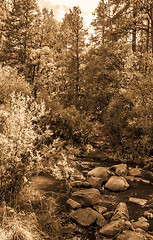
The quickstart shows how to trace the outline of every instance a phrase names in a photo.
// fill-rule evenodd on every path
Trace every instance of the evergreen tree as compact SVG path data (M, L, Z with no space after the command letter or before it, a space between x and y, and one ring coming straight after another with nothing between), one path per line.
M2 44L2 43L4 39L4 30L5 20L7 15L8 9L8 4L6 0L2 0L1 2L0 9L0 50L1 52Z
M17 67L19 71L24 72L26 79L28 79L29 71L28 67L29 63L29 59L28 58L30 49L35 47L34 34L35 34L34 27L34 22L38 11L37 7L36 0L11 0L10 4L10 8L5 21L4 34L5 39L2 48L2 58L3 62L12 66L16 66Z
M70 8L69 13L68 12L65 16L62 23L61 28L62 37L61 38L63 47L63 52L65 72L66 76L69 80L69 84L74 87L73 88L74 94L76 97L79 93L80 89L81 70L82 62L82 58L83 52L85 48L85 37L87 33L87 32L84 28L83 23L83 19L81 16L81 11L79 7L73 7L72 11Z

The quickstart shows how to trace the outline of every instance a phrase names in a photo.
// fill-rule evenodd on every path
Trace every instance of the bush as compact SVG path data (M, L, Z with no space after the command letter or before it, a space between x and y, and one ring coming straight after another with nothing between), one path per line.
M151 77L148 75L145 76L143 72L138 71L139 67L139 58L136 56L130 56L127 60L120 84L120 87L117 94L114 94L114 96L111 100L106 111L104 128L107 139L111 145L115 150L120 157L126 159L135 160L139 162L143 162L147 158L151 157L153 139L152 135L153 131L153 121L152 123L153 115L153 110L152 105L153 99L152 90L153 86Z
M58 105L56 109L54 108L50 110L50 114L49 114L42 118L38 124L39 124L42 130L45 126L49 126L49 128L52 132L53 134L53 138L59 137L64 140L70 141L74 143L81 144L86 144L88 141L88 139L93 132L93 126L91 122L90 121L90 117L86 116L85 114L81 114L76 108L75 106L64 108L60 105Z
M41 240L45 239L38 228L38 224L36 216L34 213L26 214L26 215L23 213L16 213L15 210L10 208L11 207L6 207L4 210L5 214L3 217L3 221L1 226L0 229L0 239L5 240Z
M24 93L24 95L28 95L31 93L31 89L30 85L26 82L24 77L22 74L18 74L18 72L15 68L7 67L9 66L2 67L0 64L0 104L6 104L10 97L11 93L15 92L16 93Z
M43 102L41 104L37 104L32 97L26 96L21 93L17 93L13 92L10 97L10 99L5 107L5 110L1 110L1 118L3 118L3 130L0 136L1 168L1 197L9 199L13 197L22 185L22 178L26 172L30 171L34 167L36 159L39 160L38 152L34 150L34 146L37 136L38 136L34 129L34 121L41 117L45 114L45 106Z

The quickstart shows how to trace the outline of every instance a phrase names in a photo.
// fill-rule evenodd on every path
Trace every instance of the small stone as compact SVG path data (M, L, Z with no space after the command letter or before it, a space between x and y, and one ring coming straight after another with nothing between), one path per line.
M99 190L94 188L89 188L91 189L79 190L77 191L72 193L72 197L73 199L81 204L81 206L90 206L100 203L101 197L100 191Z
M125 177L126 175L127 177L127 164L118 164L120 165L116 165L116 172L115 170L116 175Z
M135 177L133 176L127 176L125 177L128 182L134 182L135 181Z
M149 219L153 219L153 209L148 209L150 210L145 211L143 215Z
M74 209L81 208L81 204L76 201L75 201L72 199L68 199L66 203L72 208Z
M102 178L98 178L93 176L91 176L88 181L89 181L89 184L94 188L102 189L101 188L102 182Z
M102 215L106 218L105 219L109 221L111 218L113 214L113 211L109 211L105 213Z
M113 221L103 227L100 231L101 234L109 236L113 236L120 232L124 229L124 225L125 226L123 221L121 220L117 220L119 221Z
M146 239L144 234L140 232L130 231L132 230L129 230L125 231L117 237L117 240L142 240Z
M144 199L134 198L135 197L131 197L130 196L129 201L139 205L142 206L143 206L147 204L148 200Z
M89 208L83 208L85 209L80 208L75 211L71 214L70 213L70 218L71 218L81 225L84 226L89 226L96 221L97 217L97 212L92 209L88 207Z
M149 180L145 180L145 179L139 177L135 177L135 181L138 182L142 182L148 184L150 184L150 181Z
M72 182L71 185L73 187L83 188L87 188L91 187L90 183L83 181L74 181L76 182Z
M71 224L67 224L69 225L63 227L62 232L66 234L66 233L69 234L73 234L77 228L75 223Z
M134 176L141 176L142 175L141 170L141 168L140 170L137 166L136 168L133 168L129 169L129 175Z
M94 205L93 208L95 210L101 214L105 213L106 211L107 213L107 208L99 205Z
M115 211L114 210L113 218L112 216L111 221L114 221L122 219L123 220L129 220L129 214L126 203L122 202L120 202L117 207Z
M141 218L139 221L133 222L132 223L133 228L135 229L140 228L146 231L147 231L150 225L149 224L147 221L145 221Z
M97 217L96 224L101 227L104 227L102 226L106 225L106 223L107 223L105 219L101 214L97 212Z

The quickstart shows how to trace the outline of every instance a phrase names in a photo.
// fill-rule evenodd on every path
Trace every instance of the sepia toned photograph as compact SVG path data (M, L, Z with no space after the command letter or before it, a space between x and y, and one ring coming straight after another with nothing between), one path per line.
M153 0L0 0L0 240L153 240Z

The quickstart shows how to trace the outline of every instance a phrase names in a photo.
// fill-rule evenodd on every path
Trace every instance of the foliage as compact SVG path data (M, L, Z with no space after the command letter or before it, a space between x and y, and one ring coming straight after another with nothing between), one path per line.
M48 114L39 121L41 122L38 123L43 130L43 131L46 130L47 125L52 132L52 136L55 138L59 137L64 140L76 143L84 144L88 142L88 138L92 132L92 125L90 121L90 115L89 117L84 114L80 113L81 112L75 108L77 107L73 106L72 106L65 108L59 103L54 106L54 107L50 109L50 114Z
M80 89L81 71L81 66L83 63L83 52L85 48L85 39L87 32L84 28L83 21L80 8L75 6L73 9L69 9L69 11L64 17L63 21L61 25L61 30L62 38L61 38L63 46L63 51L62 53L63 57L62 66L64 67L64 71L66 79L66 83L67 83L65 87L73 93L74 97L79 94Z
M20 71L24 71L24 72L27 77L27 73L25 73L29 70L25 68L27 67L28 56L28 51L30 47L33 47L32 41L34 34L32 27L34 23L36 16L37 9L36 2L35 0L31 0L25 1L18 0L16 1L10 1L6 19L5 22L4 29L4 36L5 36L1 51L3 61L10 65L15 65Z
M42 235L43 236L50 239L59 239L61 229L61 225L60 218L58 214L58 209L57 198L55 201L55 198L50 196L45 196L43 192L44 191L39 190L33 183L30 182L26 184L25 185L20 192L18 198L18 209L21 211L30 212L28 211L35 213L35 217L37 221L37 226L39 230Z
M41 233L38 229L38 224L36 216L34 213L27 214L21 213L17 214L14 209L9 208L11 207L4 206L6 207L2 210L4 211L2 226L0 229L0 238L4 240L12 240L16 239L16 240L20 239L25 240L34 240L39 239L37 240L44 239Z
M144 76L144 74L139 72L140 62L139 56L131 55L127 59L125 66L119 92L112 100L107 108L105 130L108 131L107 134L112 145L125 159L127 158L131 160L144 161L146 157L149 158L152 151L152 127L153 129L152 120L153 119L152 112L152 87L153 89L151 77L150 75ZM141 61L145 61L144 57Z
M28 169L30 170L34 165L34 161L38 158L38 153L34 149L34 144L37 137L37 133L35 131L33 122L37 119L44 115L45 111L45 107L43 101L41 104L37 104L32 97L24 96L23 93L18 93L12 92L10 99L7 104L7 108L1 111L1 117L3 120L3 130L0 136L1 160L1 187L2 185L1 192L1 196L9 198L13 196L18 190L22 184L22 178Z
M18 72L16 68L12 68L8 66L0 66L0 104L8 104L6 103L10 100L10 96L13 92L17 93L21 92L25 94L23 95L30 95L31 93L31 89L30 85L26 82L24 77L22 74L18 74Z
M111 150L115 158L119 158L125 161L130 160L140 162L149 167L153 168L153 104L153 6L152 1L124 0L112 0L106 1L100 0L98 5L93 14L92 26L94 31L89 38L84 26L80 8L75 6L66 13L61 23L56 22L52 10L43 9L42 13L38 8L35 0L2 0L2 6L0 6L0 53L1 57L0 74L0 163L1 171L0 176L1 180L0 199L15 206L18 211L23 210L20 214L3 205L2 227L0 229L0 238L7 240L20 239L25 240L44 239L60 239L59 234L61 230L62 216L58 216L58 208L54 198L45 196L28 183L25 187L25 179L42 171L50 174L66 183L69 191L69 182L77 178L76 158L86 150L87 154L94 151L93 146L97 146L96 139L101 143L103 151Z

